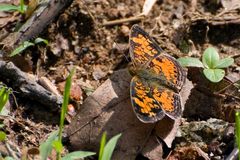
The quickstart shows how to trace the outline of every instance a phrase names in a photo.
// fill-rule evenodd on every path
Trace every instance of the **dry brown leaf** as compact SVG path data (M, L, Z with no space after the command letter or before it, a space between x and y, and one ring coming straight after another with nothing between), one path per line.
M70 139L71 144L74 149L81 150L93 150L98 151L100 139L103 132L106 131L109 138L119 133L123 133L114 152L113 159L131 159L135 159L136 155L142 151L147 157L156 156L155 153L161 153L161 148L157 142L156 144L156 136L158 136L164 140L166 144L170 147L173 139L174 139L180 120L174 121L166 117L161 121L156 124L146 124L139 121L135 115L132 108L129 95L129 86L131 78L127 70L122 70L113 74L110 79L106 80L94 93L85 100L80 111L75 117L67 130L67 133ZM152 132L155 126L156 133ZM157 155L158 157L162 157L162 155ZM155 145L152 145L153 141Z
M226 9L224 10L231 10L236 9L240 7L240 0L221 0L221 2L222 6Z

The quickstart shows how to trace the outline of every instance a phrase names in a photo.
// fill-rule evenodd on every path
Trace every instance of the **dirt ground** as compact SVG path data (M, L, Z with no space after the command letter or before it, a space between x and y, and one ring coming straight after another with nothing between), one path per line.
M153 37L165 52L176 58L187 56L201 58L204 50L209 46L216 47L221 58L230 56L234 58L234 64L226 69L226 78L218 84L212 84L205 79L198 68L188 68L187 77L193 87L187 98L177 137L173 142L173 146L170 149L163 145L161 155L156 158L152 155L144 154L136 154L137 159L162 159L162 156L171 160L179 159L224 159L229 156L234 147L234 110L240 107L239 87L232 85L220 93L219 91L234 82L240 80L240 2L236 0L191 0L158 0L144 18L117 24L108 25L108 21L119 20L124 20L130 17L136 17L142 13L145 0L132 0L128 1L120 0L104 0L86 1L74 0L70 6L51 23L47 26L39 36L49 41L48 45L41 44L29 48L20 55L10 59L17 66L23 71L33 75L38 79L45 77L57 88L57 92L62 94L65 80L71 69L76 66L76 72L73 78L73 86L70 103L73 108L69 108L66 124L66 129L73 120L76 113L80 113L85 99L91 95L114 73L122 69L126 69L130 62L128 50L129 32L133 24L138 24ZM28 153L38 147L41 142L45 141L49 134L58 127L60 112L51 110L38 103L22 97L17 93L15 93L17 104L11 95L8 107L10 117L0 117L5 126L1 130L5 131L10 144L17 153ZM0 13L0 26L2 30L13 32L14 28L23 17L16 13ZM5 147L0 147L1 155L9 154ZM5 1L5 3L17 4L18 2ZM66 152L72 147L65 147ZM67 146L71 144L66 142Z

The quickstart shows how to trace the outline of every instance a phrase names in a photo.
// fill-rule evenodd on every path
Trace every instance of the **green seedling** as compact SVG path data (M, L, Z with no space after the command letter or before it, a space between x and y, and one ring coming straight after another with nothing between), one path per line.
M11 92L12 91L8 88L4 86L3 85L0 89L0 113L1 113L4 107L8 100L9 96L9 95Z
M61 109L60 123L59 128L58 140L54 142L56 151L57 151L58 155L58 159L60 159L60 155L62 148L63 148L61 144L62 144L62 135L64 124L65 116L67 111L67 107L69 102L69 98L71 85L72 77L74 73L74 70L72 70L70 74L67 78L66 80L64 92L63 97L63 101Z
M229 57L228 58L220 59L219 55L216 49L212 47L208 47L204 52L202 58L202 62L197 58L187 57L183 57L178 59L178 61L182 66L187 67L198 67L203 68L203 73L208 80L215 83L219 82L224 78L225 74L224 68L226 68L233 64L234 63L234 59Z
M20 4L16 6L17 5L4 4L0 4L0 11L4 11L11 12L17 11L21 13L22 14L27 10L27 6L25 5L24 4L24 0L20 0Z
M235 116L235 123L236 127L234 128L236 128L236 132L235 136L238 148L239 152L240 150L240 111L236 111ZM240 160L240 156L238 156L239 160Z
M27 41L25 41L14 50L10 55L10 57L14 56L18 54L19 54L26 49L31 46L33 46L37 44L42 42L46 44L47 45L48 45L48 41L46 39L40 38L36 38L33 42Z
M113 152L114 149L117 143L117 142L121 135L121 133L117 135L116 135L109 140L107 144L106 143L106 132L104 132L102 136L100 145L99 154L99 159L97 160L111 160L111 159Z
M41 143L39 148L40 152L40 159L42 160L46 160L48 156L49 156L52 151L53 147L52 143L56 140L57 140L58 134L59 131L57 130L52 132L51 132L48 138L45 142Z
M2 131L0 131L0 141L2 141L6 140L6 133Z
M72 77L74 73L74 70L72 70L70 74L67 78L64 91L62 107L61 108L61 112L60 121L59 130L52 132L49 137L45 142L40 145L40 154L41 160L46 160L51 153L53 149L55 149L57 153L57 159L60 160L60 159L65 160L71 160L83 158L94 155L95 153L93 152L77 151L67 154L63 157L61 157L61 153L63 149L62 140L62 134L64 125L64 121L66 113L69 100L69 99Z

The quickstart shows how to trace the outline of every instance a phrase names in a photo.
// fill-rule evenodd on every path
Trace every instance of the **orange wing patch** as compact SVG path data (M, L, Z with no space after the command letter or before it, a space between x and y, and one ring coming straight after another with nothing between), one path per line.
M131 85L131 91L130 89L132 105L134 109L135 112L140 120L146 122L153 122L160 119L164 116L164 114L159 104L152 96L152 89L145 83L143 79L141 79L136 76L132 78Z
M177 69L175 65L171 60L166 57L161 56L161 59L160 57L156 57L155 60L154 58L150 64L151 68L153 69L156 74L160 74L161 73L165 76L168 81L172 81L175 85L177 82Z
M161 54L162 50L148 34L137 25L133 25L130 35L130 46L129 50L131 58L134 64L135 70L133 70L134 76L131 81L130 90L131 102L134 110L139 120L146 123L153 123L157 121L162 119L166 115L172 119L176 119L181 116L182 110L181 98L179 94L186 77L180 65L176 60L176 59L167 54Z
M164 110L168 112L173 112L175 107L174 106L174 102L173 93L171 92L167 92L166 90L161 92L161 93L155 88L153 91L153 95L154 99L158 101L161 105Z
M136 82L136 84L134 88L136 92L136 97L133 97L134 102L140 107L141 107L140 111L143 113L147 114L151 117L157 115L151 111L153 107L154 108L158 108L159 106L155 104L154 99L148 96L149 92L150 92L150 88L143 85L144 84L140 82Z
M136 37L132 37L132 40L135 44L136 42L136 45L133 51L134 52L135 60L139 62L140 63L144 62L149 61L149 57L153 57L154 55L158 53L157 50L156 50L149 45L152 43L149 39L148 39L143 36L144 35L138 34L138 36Z
M181 102L181 98L179 94L174 92L171 90L167 88L163 87L159 85L159 86L154 88L152 92L153 97L159 104L162 108L164 113L168 116L173 119L180 117L182 110L181 106L182 106Z
M142 33L137 33L139 34L133 33L132 34L130 39L130 43L133 54L133 58L137 63L144 64L152 59L158 52L158 50L154 46L152 41L147 36Z

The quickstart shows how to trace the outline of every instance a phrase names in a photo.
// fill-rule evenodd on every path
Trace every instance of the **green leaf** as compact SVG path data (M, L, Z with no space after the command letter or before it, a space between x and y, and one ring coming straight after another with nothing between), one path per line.
M4 141L6 138L6 133L2 131L0 131L0 141Z
M19 7L19 6L12 5L8 4L1 4L0 7L0 11L17 11Z
M110 139L104 148L102 159L103 160L111 160L111 157L113 153L113 151L115 147L117 142L121 135L121 133L117 135Z
M106 132L104 132L101 138L100 146L99 155L99 160L102 160L102 157L104 149L106 142Z
M3 128L5 125L1 123L0 124L0 128Z
M203 65L207 68L213 69L216 63L217 64L219 60L219 55L216 49L212 47L209 47L204 51L202 59Z
M72 69L69 75L66 80L64 91L63 98L63 102L61 108L60 122L59 127L59 132L58 136L59 134L58 141L61 142L62 142L62 134L64 125L64 121L67 109L67 108L69 101L70 90L72 81L72 77L75 71L75 69ZM61 158L60 156L60 152L57 152L57 156L59 160Z
M221 81L223 78L225 74L225 71L222 69L204 69L203 72L207 79L211 80L210 81L215 83Z
M19 11L21 13L24 11L26 11L27 7L26 5L21 5L17 6L9 4L1 4L0 7L0 11L5 11L10 12Z
M56 140L52 142L53 147L57 150L56 151L60 153L63 149L63 146L61 142L57 140Z
M235 124L236 128L236 133L235 133L237 145L239 150L240 150L240 111L237 111L235 114L235 122L236 126Z
M59 127L59 140L60 142L62 137L61 134L62 136L62 131L63 129L65 116L67 109L67 107L69 102L69 98L71 85L72 77L75 71L75 69L72 69L69 75L66 80L64 91L63 98L63 102L61 108L60 124Z
M23 14L24 12L24 0L20 0L20 5L19 12Z
M7 88L3 87L0 89L0 112L1 112L5 104L4 102L3 104L3 101L6 89Z
M62 160L73 160L83 158L97 154L93 152L81 151L74 151L76 152L72 152L68 154L63 157L62 156Z
M229 57L227 58L225 58L218 61L218 63L213 67L216 68L226 68L234 63L234 59Z
M35 44L43 42L44 43L47 45L48 45L48 40L44 39L39 37L40 38L36 38L34 42Z
M8 157L10 156L6 157L5 156L4 160L16 160L12 157Z
M24 41L23 44L22 44L13 51L10 55L10 57L14 56L20 53L26 49L27 48L34 45L34 43L28 41Z
M23 14L27 9L27 7L29 6L20 4L18 7L18 11Z
M9 115L10 112L5 106L0 113L1 116L5 116ZM1 129L1 125L0 127Z
M40 144L40 159L42 160L46 160L48 156L52 151L53 145L52 147L53 140L54 142L57 138L58 134L58 130L54 131L50 134L48 138L44 143Z
M178 58L177 60L180 64L181 66L186 67L199 67L203 68L204 67L202 63L198 58L186 57L180 57L182 58Z
M7 102L9 97L10 92L7 88L3 87L2 87L0 91L0 114L2 112L3 108Z

